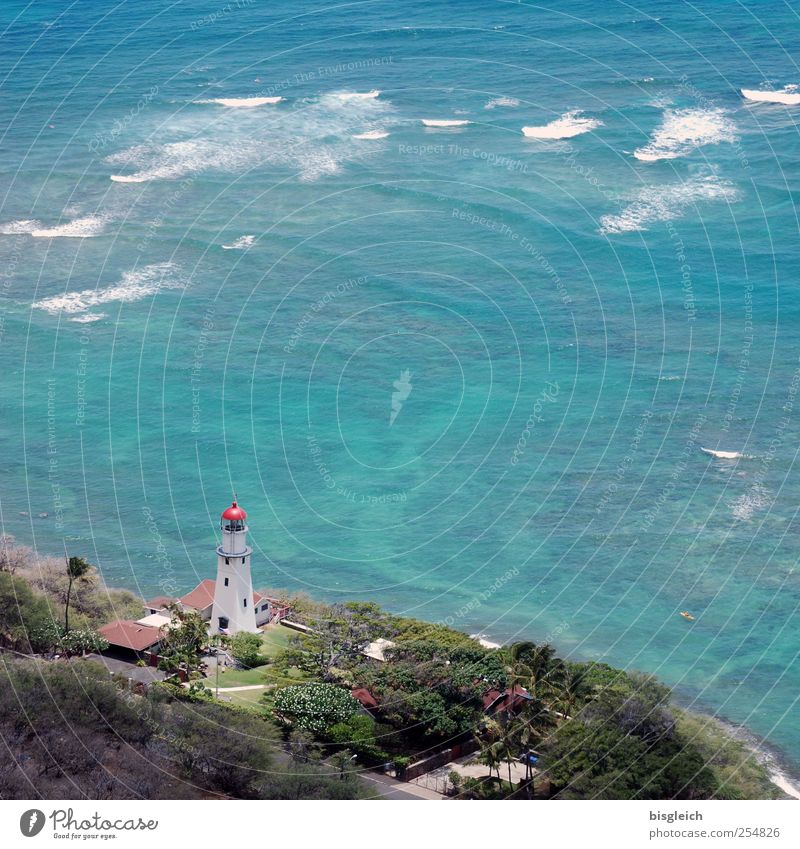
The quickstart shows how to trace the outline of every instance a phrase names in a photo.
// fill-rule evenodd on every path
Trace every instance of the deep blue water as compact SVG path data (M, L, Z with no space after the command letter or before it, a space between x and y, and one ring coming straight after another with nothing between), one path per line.
M301 2L3 3L0 13L1 313L0 506L3 530L45 552L82 553L100 565L108 583L151 593L184 591L213 573L216 520L234 490L249 512L257 586L302 588L325 598L359 597L497 639L548 638L565 654L651 671L676 687L684 701L749 726L800 768L798 601L800 312L798 217L800 105L746 100L739 89L771 90L791 102L800 45L797 3L620 3L360 2L319 10ZM282 101L246 108L207 101L280 96ZM744 454L735 460L714 459L701 447ZM421 120L470 122L451 128L425 127Z

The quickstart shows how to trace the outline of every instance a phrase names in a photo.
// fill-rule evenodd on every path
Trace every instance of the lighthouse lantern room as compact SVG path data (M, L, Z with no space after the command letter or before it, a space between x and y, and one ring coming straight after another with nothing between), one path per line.
M234 635L240 632L257 633L255 603L251 577L251 560L252 550L247 544L246 537L248 529L246 522L247 512L234 501L221 515L221 544L217 547L218 563L213 605L210 625L212 631Z

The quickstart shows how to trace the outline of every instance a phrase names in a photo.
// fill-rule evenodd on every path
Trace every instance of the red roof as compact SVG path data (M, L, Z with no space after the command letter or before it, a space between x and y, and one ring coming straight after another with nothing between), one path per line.
M130 620L118 620L99 627L99 633L112 645L127 648L137 651L148 649L160 640L162 635L161 630L155 627L142 625Z
M526 689L519 685L515 685L513 691L509 688L502 692L495 689L490 690L483 696L483 703L484 711L489 711L500 702L503 709L508 709L509 705L512 711L516 711L521 707L523 702L531 699L530 693Z
M246 520L247 514L245 510L237 505L237 502L234 500L231 506L224 511L221 515L222 519L227 521Z
M201 611L213 604L215 588L215 581L211 579L205 579L190 592L180 598L180 602L186 607Z
M162 609L172 604L179 600L173 597L161 596L157 596L152 599L145 602L145 607L153 609Z
M351 691L352 696L359 701L362 706L369 709L378 707L378 703L374 696L365 688L358 688Z
M205 579L191 591L179 599L182 605L201 612L214 603L214 599L216 582L212 579ZM253 591L253 602L254 606L259 604L264 598L260 593Z

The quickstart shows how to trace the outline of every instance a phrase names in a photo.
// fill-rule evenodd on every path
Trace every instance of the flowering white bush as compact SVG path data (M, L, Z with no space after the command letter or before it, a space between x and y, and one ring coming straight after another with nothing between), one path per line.
M275 694L274 707L276 713L298 726L317 734L321 733L331 725L345 721L359 711L359 704L349 691L335 685L320 683L309 683L282 688Z

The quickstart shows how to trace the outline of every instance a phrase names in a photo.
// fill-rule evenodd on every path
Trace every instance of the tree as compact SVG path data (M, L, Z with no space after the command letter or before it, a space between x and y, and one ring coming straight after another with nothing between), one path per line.
M514 717L511 723L511 732L518 745L520 752L525 756L526 776L526 786L532 793L533 783L533 769L529 759L531 750L539 746L543 740L556 725L556 719L552 712L546 708L542 700L535 699L526 703L520 713Z
M265 664L268 659L262 654L263 644L262 639L260 634L253 634L245 632L240 632L233 637L230 643L231 654L240 665L248 669L257 667Z
M185 670L188 679L201 677L206 665L200 659L201 652L208 642L207 625L195 611L185 611L176 604L168 606L173 622L165 631L162 643L160 667L170 671Z
M92 566L84 559L80 557L69 557L66 561L66 571L68 582L65 604L65 621L64 630L65 634L69 632L69 611L73 586L76 581L84 580L92 571Z
M574 664L566 663L562 665L561 672L558 676L558 691L556 695L556 705L565 718L569 718L594 697L594 688L591 683L588 673L585 667Z
M331 684L313 682L281 688L275 694L273 704L275 713L296 727L303 728L316 734L321 734L330 726L348 719L360 710L360 705L348 690Z
M108 648L108 642L98 633L92 629L88 628L83 628L79 629L72 629L64 634L60 642L61 648L66 652L70 654L84 654L87 652L98 652L103 651Z
M52 620L46 600L40 595L34 592L25 580L6 572L0 572L0 642L15 650L26 652L32 650L42 650L41 644L37 639L37 634L46 632Z
M295 728L290 732L289 739L289 749L292 760L296 763L306 763L311 760L315 760L319 759L321 753L319 744L315 740L314 735L309 731L303 728Z

